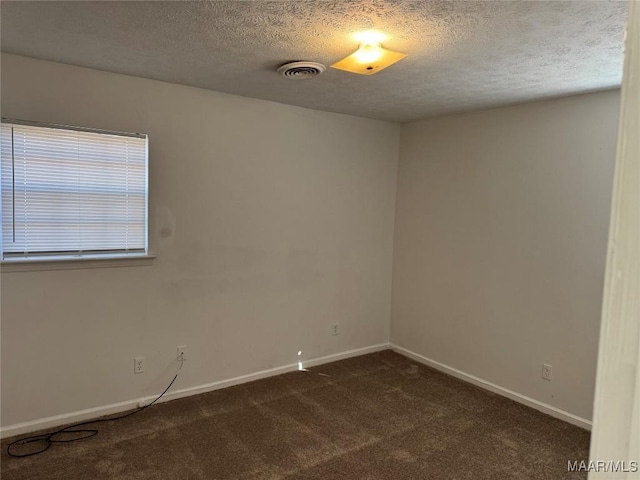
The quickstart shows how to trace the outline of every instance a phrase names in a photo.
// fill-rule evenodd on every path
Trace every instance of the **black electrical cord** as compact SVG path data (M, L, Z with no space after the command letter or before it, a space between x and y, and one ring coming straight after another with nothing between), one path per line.
M55 443L69 443L90 438L100 433L97 429L78 429L76 428L96 423L109 422L123 419L138 413L148 408L157 402L171 387L179 375L177 373L164 391L155 399L151 403L123 415L112 417L86 421L70 425L50 433L31 436L16 440L7 446L7 453L10 457L21 458L37 455L42 453L49 449ZM35 442L42 442L44 448L26 453L15 453L11 451L14 446L27 445ZM65 439L63 438L59 439L54 437L65 434L79 434L81 435Z

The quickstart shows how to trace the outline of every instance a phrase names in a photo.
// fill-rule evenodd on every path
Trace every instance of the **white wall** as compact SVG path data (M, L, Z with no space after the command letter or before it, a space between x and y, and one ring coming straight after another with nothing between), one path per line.
M299 348L306 359L387 342L389 333L392 251L399 126L389 123L315 111L159 82L8 55L2 55L2 116L6 117L144 133L150 136L150 238L158 257L153 266L2 274L2 426L160 393L174 374L177 345L187 345L189 358L175 388L185 388L296 362ZM133 376L133 357L146 356L146 373ZM330 325L340 322L340 335L332 336Z
M599 93L437 118L405 125L402 129L396 219L391 342L428 358L585 419L591 419L610 202L618 120L619 91ZM541 365L546 362L553 365L553 381L541 380Z
M162 390L175 372L175 346L188 344L189 360L175 388L187 388L296 362L299 348L307 359L388 342L391 305L391 342L414 352L584 418L591 418L599 319L616 136L619 93L614 91L431 119L402 126L393 276L393 306L390 302L396 177L400 127L389 123L315 111L192 88L2 54L2 116L150 134L150 238L158 258L151 267L2 273L2 427L151 395ZM134 355L147 357L147 372L133 376ZM554 365L554 380L549 383L539 378L543 361ZM332 323L340 321L341 335L331 336Z

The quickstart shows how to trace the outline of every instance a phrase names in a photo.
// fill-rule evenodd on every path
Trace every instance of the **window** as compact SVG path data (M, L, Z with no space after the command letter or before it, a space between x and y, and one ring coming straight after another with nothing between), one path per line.
M93 257L143 255L147 254L147 135L108 132L89 129L3 120L1 134L0 174L2 225L2 261Z

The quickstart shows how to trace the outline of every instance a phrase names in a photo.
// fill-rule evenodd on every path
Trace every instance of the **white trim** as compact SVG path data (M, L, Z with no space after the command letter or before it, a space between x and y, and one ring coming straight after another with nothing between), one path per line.
M640 3L629 0L619 128L605 279L594 403L594 425L590 448L590 459L597 461L615 460L626 467L625 471L589 470L588 480L640 479L640 472L630 471L629 466L640 461L640 197L640 141L638 134L640 127Z
M591 430L591 421L531 398L518 393L464 372L411 351L396 345L390 343L390 349L400 354L418 362L436 369L445 373L482 388L505 397L559 419L587 430Z
M539 401L530 398L418 354L393 344L385 343L316 358L304 362L302 366L306 368L390 349L413 360L480 387L492 392L503 396L579 427L590 430L592 425L590 421ZM137 408L141 404L146 404L156 398L155 395L126 401L29 421L7 426L0 429L0 439L28 433L43 429L49 428L99 417ZM168 392L158 403L177 399L225 388L298 370L298 364L294 363L232 378Z
M154 254L143 254L141 255L101 256L71 257L63 258L38 258L14 260L5 260L0 263L0 272L5 273L55 270L91 269L98 268L145 266L150 266L156 257Z
M32 432L39 430L77 422L125 411L136 408L141 404L147 404L158 396L156 395L126 401L29 421L7 426L0 429L0 439ZM233 386L298 370L298 364L294 363L233 378L168 392L157 403L164 402ZM302 362L305 368L332 362L385 350L389 349L389 343L384 343L312 359Z
M93 133L128 137L146 139L148 135L139 133L117 131L86 127L75 126L44 122L27 120L15 119L4 117L2 117L0 122L11 125L19 125L39 127L58 129L74 131Z

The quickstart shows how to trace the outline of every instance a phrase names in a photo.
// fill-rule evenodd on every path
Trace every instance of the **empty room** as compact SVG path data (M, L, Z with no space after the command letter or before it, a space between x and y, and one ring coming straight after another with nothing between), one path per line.
M411 0L1 1L0 267L1 389L1 479L428 480L640 479L640 5L634 1L441 1Z

